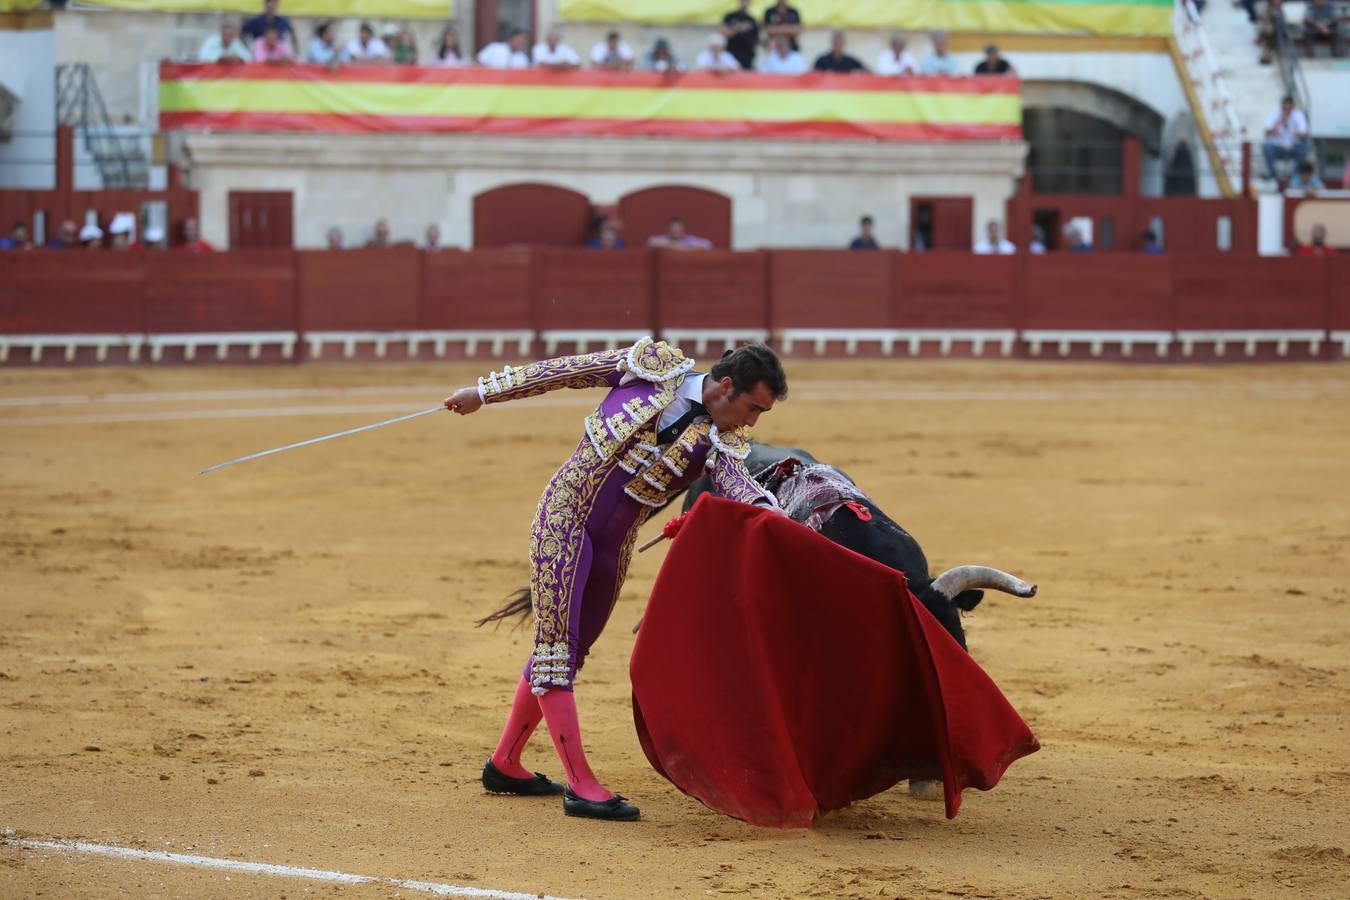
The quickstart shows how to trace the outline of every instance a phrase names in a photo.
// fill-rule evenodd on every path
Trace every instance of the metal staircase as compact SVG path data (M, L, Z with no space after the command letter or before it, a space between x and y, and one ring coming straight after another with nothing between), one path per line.
M143 190L149 188L150 170L148 157L140 138L120 134L109 116L94 75L86 63L57 65L56 70L57 124L73 127L83 141L84 147L96 163L104 189L128 189Z

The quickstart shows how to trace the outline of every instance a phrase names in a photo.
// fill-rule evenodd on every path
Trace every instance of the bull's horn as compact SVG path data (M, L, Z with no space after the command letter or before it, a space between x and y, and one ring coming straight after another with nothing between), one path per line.
M966 590L984 588L992 589L1022 597L1033 597L1038 588L996 568L974 565L963 565L947 570L934 579L932 586L947 596L954 597Z

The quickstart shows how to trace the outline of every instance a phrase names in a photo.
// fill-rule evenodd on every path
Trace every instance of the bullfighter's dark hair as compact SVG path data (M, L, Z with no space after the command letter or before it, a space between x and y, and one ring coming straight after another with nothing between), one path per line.
M735 393L753 390L758 383L763 382L778 400L786 399L788 391L787 379L780 361L772 349L761 343L751 343L726 352L712 368L710 374L716 380L731 377Z

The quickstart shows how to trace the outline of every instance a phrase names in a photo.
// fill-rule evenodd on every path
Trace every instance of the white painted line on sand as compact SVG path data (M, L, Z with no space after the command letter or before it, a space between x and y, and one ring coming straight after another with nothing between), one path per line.
M16 839L0 839L0 844L61 853L79 853L142 861L179 864L249 874L280 876L346 884L373 884L442 896L484 898L495 900L562 900L547 895L488 889L440 883L353 874L326 870L251 862L194 855L137 849L79 841Z
M45 406L146 403L184 401L221 401L296 398L307 397L376 396L410 393L448 395L447 385L404 385L400 386L366 386L331 388L284 388L161 392L47 395L0 397L0 406Z

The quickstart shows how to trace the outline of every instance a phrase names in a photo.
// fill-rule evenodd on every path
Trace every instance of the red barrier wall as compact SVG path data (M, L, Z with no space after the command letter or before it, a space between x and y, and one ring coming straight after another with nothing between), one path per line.
M144 290L146 330L151 333L196 332L285 331L297 330L296 267L293 251L254 251L219 254L147 253Z
M1350 255L1341 255L1333 259L1329 305L1330 328L1336 330L1350 330Z
M662 251L655 254L657 296L662 327L723 329L742 328L767 328L769 319L767 272L768 254L761 252L693 252Z
M144 258L140 252L107 253L38 250L24 253L0 252L0 332L23 334L49 333L144 333Z
M534 274L531 318L532 326L539 330L576 329L654 330L656 324L651 294L650 257L647 250L598 251L541 248L534 250Z
M297 252L300 327L306 330L407 330L417 328L421 280L421 253L413 248L400 248Z
M770 252L770 289L773 300L772 320L775 328L889 328L892 283L893 251L782 250Z
M475 249L526 245L579 247L587 242L590 230L591 203L586 195L556 185L525 183L507 185L480 193L473 198L474 235L473 240Z
M1233 257L1182 257L1174 260L1173 301L1175 305L1175 327L1179 329L1318 329L1327 327L1330 263L1324 259Z
M894 254L893 296L891 306L891 324L897 328L976 328L1005 329L1015 327L1015 276L1019 258L1011 256L975 256L968 253L938 251L921 254Z
M471 251L449 250L423 254L421 305L418 320L420 328L434 330L520 329L529 327L529 312L531 289L531 253L527 250L489 250Z
M1019 326L1028 329L1170 330L1172 326L1172 259L1165 256L1150 256L1135 254L1067 254L1051 256L1028 256L1021 261L1025 268Z

